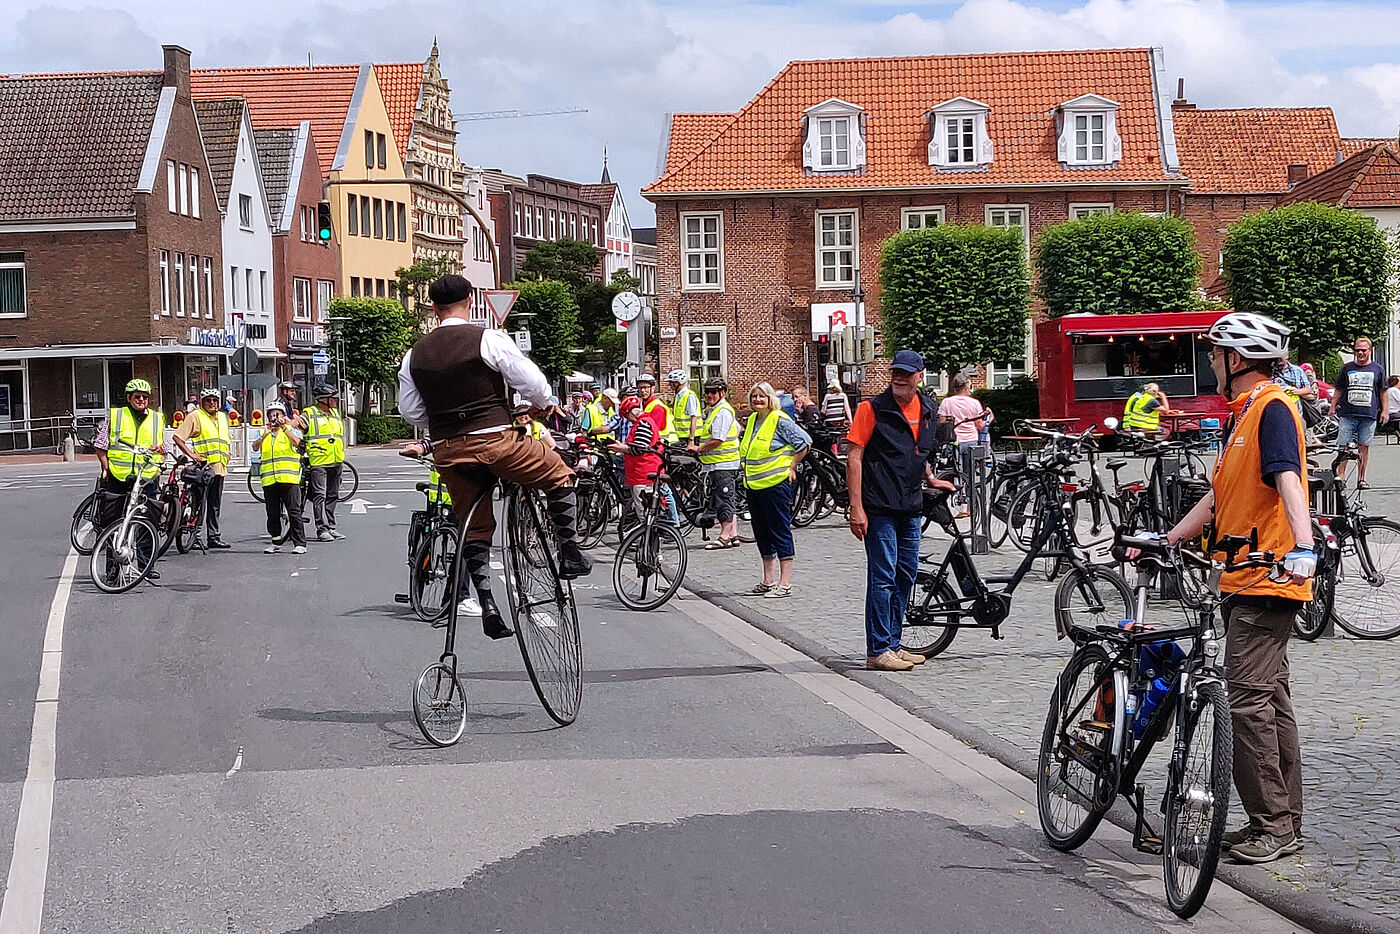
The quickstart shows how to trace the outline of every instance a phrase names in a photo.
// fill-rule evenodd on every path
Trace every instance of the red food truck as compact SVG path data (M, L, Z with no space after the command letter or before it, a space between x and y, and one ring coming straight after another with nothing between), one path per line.
M1100 425L1108 415L1121 420L1126 399L1145 383L1156 382L1168 397L1173 411L1219 418L1227 412L1226 401L1219 393L1209 363L1210 344L1202 336L1225 311L1203 311L1113 315L1075 314L1036 323L1036 336L1040 413L1045 418L1077 418L1077 428Z

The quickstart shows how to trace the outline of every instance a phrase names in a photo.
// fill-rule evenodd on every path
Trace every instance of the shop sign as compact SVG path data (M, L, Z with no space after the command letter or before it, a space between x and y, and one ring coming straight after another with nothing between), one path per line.
M221 347L233 347L237 346L235 335L228 333L221 329L203 329L196 327L190 327L187 343L198 346Z
M303 324L290 324L289 329L289 342L294 345L309 346L324 346L326 342L325 328L319 325Z
M834 334L855 323L856 307L855 302L838 302L836 303L813 303L810 307L811 340L815 340Z

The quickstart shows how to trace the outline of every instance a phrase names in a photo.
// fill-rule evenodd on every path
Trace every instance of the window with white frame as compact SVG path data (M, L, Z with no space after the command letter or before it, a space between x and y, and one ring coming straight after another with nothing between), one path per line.
M312 314L311 308L312 294L312 281L308 278L294 277L294 293L293 320L299 322L310 322Z
M179 164L177 174L177 179L179 183L179 212L183 215L188 215L189 211L189 184L188 167L184 164Z
M259 272L259 311L267 311L267 297L268 275L267 271L263 270Z
M571 213L569 216L569 238L577 241L577 215Z
M1030 330L1028 328L1024 354L1022 358L1003 361L995 361L987 364L987 383L990 388L1008 388L1014 378L1027 376L1029 372L1028 362L1033 356Z
M928 161L931 166L947 170L977 169L989 165L993 158L993 146L987 127L989 108L986 104L960 96L938 105L929 111L929 128Z
M931 207L908 207L901 209L901 230L912 230L925 229L937 226L945 222L945 206L933 206Z
M548 213L549 223L549 237L551 241L557 239L557 227L556 212L554 209L550 209Z
M27 292L25 258L23 252L0 252L0 317L23 317L27 315Z
M521 213L520 205L514 205L514 232L518 235L523 233Z
M723 225L722 214L715 212L680 214L680 220L682 233L681 254L683 280L682 289L688 291L723 290Z
M701 385L709 379L726 377L727 367L727 328L723 326L697 326L682 328L682 345L684 349L687 372L692 385Z
M538 239L543 239L545 230L544 221L544 209L540 206L534 207L535 219L535 227Z
M853 284L858 246L857 219L855 210L817 211L816 216L816 259L817 269L816 288L843 288Z
M1118 134L1116 119L1118 103L1097 95L1086 94L1059 105L1062 117L1057 148L1059 160L1068 165L1108 165L1121 160L1121 140Z
M1113 213L1113 205L1109 203L1079 203L1069 205L1069 219L1074 220L1083 219L1094 215L1109 214Z
M1029 247L1028 205L987 205L985 209L985 216L987 226L1020 231L1024 244Z
M835 98L831 98L810 108L804 113L805 137L803 148L803 167L812 172L849 171L863 169L865 164L865 147L863 129L864 112L860 106Z
M229 291L229 308L236 309L239 307L239 283L240 279L237 266L230 266Z
M251 195L245 194L238 195L239 209L239 222L242 229L252 229L252 200Z
M173 273L175 284L175 315L184 318L186 311L185 266L184 253L176 251L174 255L174 268Z
M245 302L244 307L248 310L254 310L255 306L254 299L254 285L253 270L247 267L244 271L244 296Z
M195 218L200 218L200 203L199 174L197 168L191 166L189 170L190 200L191 216Z
M203 271L204 287L206 299L205 304L205 318L210 319L214 318L212 279L212 258L206 256L203 260Z
M170 213L178 213L177 186L177 168L174 160L167 160L167 182L168 206Z
M322 323L327 323L330 317L329 304L334 298L334 282L329 280L317 280L317 322Z
M160 301L160 314L168 316L170 313L170 255L168 250L159 250Z
M200 315L200 299L198 279L199 257L194 254L189 254L187 264L188 287L190 302L190 317L197 319Z

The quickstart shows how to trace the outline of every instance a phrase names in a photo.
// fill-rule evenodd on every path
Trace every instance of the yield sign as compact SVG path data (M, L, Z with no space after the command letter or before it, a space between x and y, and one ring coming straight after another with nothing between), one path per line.
M502 326L507 316L520 294L518 290L483 290L485 300L498 328Z

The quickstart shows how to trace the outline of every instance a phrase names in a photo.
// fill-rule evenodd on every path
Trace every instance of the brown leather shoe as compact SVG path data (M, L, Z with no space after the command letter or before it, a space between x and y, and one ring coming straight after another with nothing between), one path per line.
M896 653L900 658L915 665L923 665L927 660L926 656L910 652L901 648Z
M914 667L914 663L906 660L894 651L887 651L875 656L867 656L866 668L872 670L897 672L908 671Z

